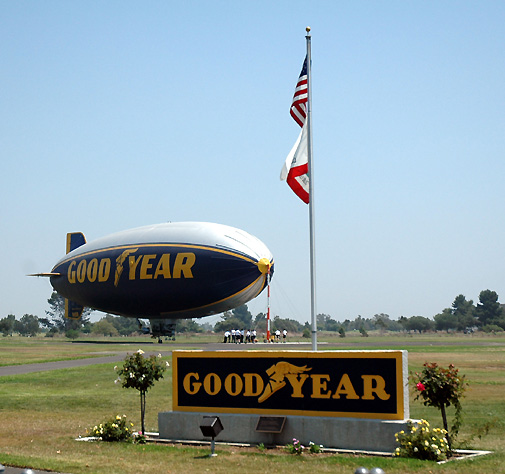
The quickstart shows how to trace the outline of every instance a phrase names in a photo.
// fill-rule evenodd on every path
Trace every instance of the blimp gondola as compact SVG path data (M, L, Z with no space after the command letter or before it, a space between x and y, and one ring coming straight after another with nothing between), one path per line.
M260 294L273 274L274 258L264 243L249 233L236 228L220 224L201 222L180 222L151 225L119 232L87 243L83 233L67 233L67 254L57 262L51 272L38 276L49 276L52 287L66 299L66 318L80 319L84 306L111 314L135 318L146 318L150 320L150 331L153 337L173 336L177 319L198 318L224 312L246 303Z

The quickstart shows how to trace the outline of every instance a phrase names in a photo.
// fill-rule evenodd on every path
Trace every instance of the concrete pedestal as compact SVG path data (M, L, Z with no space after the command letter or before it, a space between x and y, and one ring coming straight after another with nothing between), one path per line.
M302 444L308 446L310 441L328 448L351 450L387 452L393 452L397 445L394 434L407 428L407 420L387 420L302 416L287 416L282 433L270 433L256 432L256 428L260 415L236 414L227 414L217 413L224 427L223 431L216 437L216 441L253 444L263 443L267 445L285 445L292 442L294 438L300 440ZM213 415L209 413L178 412L160 412L158 416L159 432L160 439L210 441L201 434L200 425L204 416Z

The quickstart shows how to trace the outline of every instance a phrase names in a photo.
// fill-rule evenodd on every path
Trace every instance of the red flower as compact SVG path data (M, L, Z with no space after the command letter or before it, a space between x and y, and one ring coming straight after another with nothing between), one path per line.
M425 390L425 387L423 383L420 382L416 384L417 389L422 392L423 391Z

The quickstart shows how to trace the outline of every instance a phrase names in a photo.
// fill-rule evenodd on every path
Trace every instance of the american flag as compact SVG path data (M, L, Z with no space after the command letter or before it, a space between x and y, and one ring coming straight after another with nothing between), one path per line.
M293 98L293 101L291 106L290 113L294 120L302 127L303 127L306 117L306 106L308 97L307 74L307 57L306 57L303 64L302 70L299 77Z

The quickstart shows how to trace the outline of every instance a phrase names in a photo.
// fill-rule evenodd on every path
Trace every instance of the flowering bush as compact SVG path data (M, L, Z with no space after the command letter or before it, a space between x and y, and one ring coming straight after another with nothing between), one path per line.
M105 422L95 426L86 432L92 435L99 438L99 440L108 441L131 441L133 438L132 427L133 429L133 423L129 423L126 419L126 415L121 416L117 415L113 418Z
M317 445L311 441L309 443L309 449L310 453L315 454L316 454L320 453L323 447L323 445Z
M145 428L144 424L145 416L146 393L154 384L158 380L163 377L163 373L170 364L167 362L163 363L160 353L157 357L153 355L147 358L143 356L144 351L140 350L131 355L127 354L122 368L114 367L119 377L114 383L121 382L123 388L134 388L140 391L141 411L141 432L145 435Z
M451 430L451 436L456 437L462 422L462 409L460 401L468 384L465 380L465 376L459 375L458 371L452 363L447 369L440 367L435 363L424 363L422 373L417 372L411 376L417 390L415 400L422 399L425 406L432 406L441 410L442 417L445 431L449 431L447 422L447 418L445 408L452 404L455 408L455 420ZM449 448L452 448L449 436Z
M441 461L446 459L450 454L450 450L447 437L447 430L436 428L430 430L430 426L427 420L421 420L416 424L409 420L407 425L409 432L401 431L395 434L396 441L401 445L395 449L395 456L414 458L425 460Z
M133 436L134 443L139 444L147 444L147 439L145 435L144 436L140 430L138 433L134 433Z
M305 448L298 439L294 438L293 439L293 443L287 444L286 447L289 453L292 454L301 455L303 452Z

